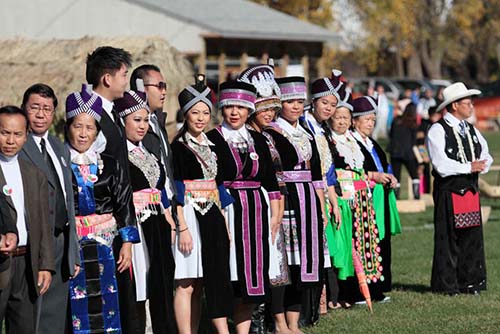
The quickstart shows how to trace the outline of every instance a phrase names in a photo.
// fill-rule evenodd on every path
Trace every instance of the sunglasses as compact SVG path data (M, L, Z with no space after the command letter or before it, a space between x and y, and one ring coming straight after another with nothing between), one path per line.
M144 84L144 86L152 86L156 87L160 90L166 90L167 88L167 83L162 81L155 84Z

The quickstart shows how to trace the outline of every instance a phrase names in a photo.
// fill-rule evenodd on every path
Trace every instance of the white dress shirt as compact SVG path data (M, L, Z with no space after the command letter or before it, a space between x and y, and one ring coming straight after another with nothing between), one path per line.
M100 97L102 101L102 107L104 110L112 120L116 122L116 121L112 112L114 105L114 103L105 98L96 92L94 90L94 93Z
M437 122L430 127L427 137L426 142L429 154L433 167L441 177L445 177L454 175L467 174L471 174L471 162L463 163L451 159L446 155L445 148L446 144L445 139L445 131L442 125ZM492 157L489 153L487 142L477 129L475 129L476 136L481 146L481 155L478 160L486 160L486 167L482 174L487 173L493 161ZM444 120L459 133L460 120L455 117L452 113L445 113Z
M6 185L0 185L4 194L11 197L13 203L17 214L16 226L18 231L18 247L27 245L28 236L25 218L24 191L24 188L17 155L14 157L5 157L0 155L0 165L6 181ZM10 195L5 194L11 189L11 193Z
M42 136L38 136L33 134L32 136L37 146L41 153L41 138L44 138L47 152L52 160L53 163L57 173L59 183L60 183L63 194L65 199L66 199L66 194L64 181L64 177L61 165L59 160L50 143L48 139L48 132L47 132Z

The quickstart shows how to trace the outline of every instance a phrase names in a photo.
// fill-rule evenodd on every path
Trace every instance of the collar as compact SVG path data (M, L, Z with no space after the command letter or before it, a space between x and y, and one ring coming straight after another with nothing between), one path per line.
M278 124L282 130L290 134L290 135L299 134L305 134L311 141L312 139L309 133L301 126L299 122L296 123L296 127L295 127L289 123L289 122L284 119L280 117L276 120L277 125Z
M361 134L357 131L355 129L352 133L353 137L359 141L369 152L371 152L373 148L373 143L370 137L363 138Z
M40 146L40 143L42 138L44 139L47 144L48 142L48 131L47 131L41 136L37 135L33 133L31 133L32 137L37 145Z
M17 154L14 156L10 157L4 156L4 155L0 153L0 163L5 164L13 164L17 162L18 160L18 154Z
M311 129L314 134L323 134L324 132L324 130L321 123L318 122L315 117L311 113L307 113L306 117L306 121L307 121Z
M85 152L84 153L80 153L73 148L69 145L68 146L70 152L71 162L76 164L79 165L86 165L91 163L96 164L97 164L98 160L98 156L96 151L91 148Z
M114 106L114 103L101 95L94 91L95 94L101 98L102 102L102 108L109 114L111 114L112 110Z
M449 112L447 112L443 117L446 122L450 125L455 128L459 128L460 123L464 121L461 121L451 113Z
M203 146L215 146L208 138L205 133L202 132L201 134L202 138L201 142L200 142L193 136L188 132L186 131L184 136L179 137L179 141L184 142L184 138L186 138L186 142L188 142L191 144L193 144Z
M133 151L134 149L139 148L143 151L144 151L144 148L141 140L138 145L133 144L132 142L127 139L127 148L129 152Z
M222 126L222 132L225 139L238 139L242 138L244 141L248 141L249 137L248 129L247 129L245 125L243 125L240 129L236 130L230 127L227 123L223 121Z

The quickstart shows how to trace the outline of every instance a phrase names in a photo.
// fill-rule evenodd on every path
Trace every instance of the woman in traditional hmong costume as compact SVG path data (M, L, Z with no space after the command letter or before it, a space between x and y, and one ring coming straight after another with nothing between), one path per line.
M223 210L232 200L225 190L217 166L217 157L214 151L214 146L203 132L211 117L212 103L210 99L211 91L204 83L204 75L198 75L194 86L189 86L179 93L179 103L185 119L184 124L172 144L172 150L175 157L174 164L174 176L179 196L178 216L179 222L177 233L178 237L174 247L176 266L175 278L176 282L175 307L177 325L181 334L197 333L200 318L202 289L205 288L208 316L212 321L218 334L229 333L227 319L232 313L233 299L229 265L229 238Z
M329 145L331 133L328 122L336 109L339 99L337 90L343 85L340 79L341 72L337 70L332 70L332 78L325 78L317 79L312 85L311 91L312 97L312 107L310 111L306 113L305 117L307 126L314 134L321 162L321 168L323 179L325 192L325 211L328 221L324 231L325 239L324 249L325 259L325 274L326 288L323 288L320 305L320 313L325 314L328 308L334 309L342 307L338 301L338 296L339 292L338 287L337 276L331 264L331 257L333 257L334 237L334 230L340 221L340 216L337 201L337 194L335 188L337 184L336 178L335 167L333 160L333 147Z
M283 180L283 171L279 154L275 147L273 138L268 133L264 131L274 121L276 113L281 110L280 92L279 87L274 78L274 69L272 65L258 65L245 69L240 75L238 80L253 84L257 90L257 98L255 104L256 112L251 115L247 122L254 130L262 134L266 137L270 152L274 163L274 167L280 190L281 195L279 211L279 220L275 222L275 225L270 225L269 241L270 253L270 267L269 274L271 289L271 294L283 294L286 285L290 283L289 273L283 231L281 223L283 217L285 196L287 193L286 186ZM288 327L282 305L275 308L273 304L266 303L265 308L263 303L257 308L252 317L252 325L251 332L255 333L264 332L265 328L265 311L273 315L274 325L274 329L276 333L292 333Z
M139 243L139 234L136 225L130 185L124 181L125 172L117 161L112 157L102 154L106 144L104 136L98 136L102 110L102 100L93 93L90 86L68 96L66 103L67 116L66 135L71 155L71 165L73 176L77 233L80 243L81 273L70 281L70 294L73 332L78 334L99 333L136 333L138 322L134 300L135 292L129 271L132 255L132 243Z
M392 286L391 263L391 236L401 232L399 216L396 205L396 198L393 190L397 185L397 180L390 172L390 168L385 154L381 147L374 140L369 137L373 131L376 120L377 104L375 98L364 96L353 100L353 122L355 129L353 135L357 140L365 159L363 167L369 179L376 183L372 192L379 240L378 247L380 248L379 255L382 259L380 268L380 275L377 280L373 280L370 289L372 295L372 299L377 301L389 301L391 297L387 297L382 293L391 291Z
M125 134L127 139L130 182L132 187L135 213L142 242L133 247L133 268L136 285L136 298L138 310L142 316L141 333L145 328L145 301L149 299L149 312L154 333L175 333L176 329L173 308L173 280L175 264L173 258L171 247L171 232L173 221L170 214L167 210L170 206L165 188L165 176L159 160L142 145L142 140L146 134L149 126L149 111L146 94L142 91L143 85L142 80L137 80L138 91L131 91L125 92L123 97L115 101L115 108L124 123Z
M370 195L369 184L363 169L364 157L359 146L349 130L351 126L353 108L350 95L345 89L345 84L338 89L339 99L337 107L331 118L331 124L332 130L329 137L329 145L334 153L333 160L336 169L337 179L341 195L337 198L341 221L338 229L333 229L333 243L328 242L333 259L333 265L336 269L339 281L339 299L344 307L349 308L358 294L359 288L354 277L353 252L353 237L358 257L366 261L361 261L364 266L365 275L370 281L378 274L368 267L369 259L377 256L376 251L375 217ZM366 245L367 241L371 247L363 251L360 245ZM367 231L369 237L364 237Z
M320 161L313 135L300 124L298 120L303 113L306 91L305 80L301 77L288 77L277 80L281 93L282 109L278 118L271 129L265 130L273 139L277 150L280 154L284 171L283 177L287 187L288 194L285 201L285 210L282 222L284 233L292 284L288 286L282 295L273 295L273 303L282 307L285 312L289 329L295 333L300 333L298 325L303 299L307 301L304 310L304 325L309 325L318 319L314 315L318 311L311 313L310 306L319 305L324 258L323 253L323 225L322 213L324 209L322 204L324 197ZM311 291L319 290L316 296L311 296Z
M256 305L264 301L269 285L269 246L268 242L269 225L273 226L278 223L280 194L272 160L265 137L254 131L249 131L245 124L249 114L255 112L256 89L253 85L242 82L227 82L220 85L219 104L222 110L224 120L222 125L206 134L215 147L219 172L224 177L224 182L235 202L227 208L227 214L231 240L230 257L231 278L233 282L234 292L237 299L233 318L238 333L248 333L250 324L251 315Z

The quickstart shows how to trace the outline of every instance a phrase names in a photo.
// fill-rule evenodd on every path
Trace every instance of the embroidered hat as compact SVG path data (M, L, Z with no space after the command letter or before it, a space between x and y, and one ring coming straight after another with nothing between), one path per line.
M219 89L219 108L221 109L226 106L234 105L244 107L250 110L249 114L255 113L255 104L257 93L256 88L251 84L245 82L237 81L228 81L220 84Z
M149 112L150 110L147 101L147 96L144 90L144 84L142 79L137 79L137 91L131 90L125 92L123 97L118 99L114 101L114 105L117 112L120 117L124 118L128 115L137 111L141 109L145 109Z
M257 89L257 96L255 104L256 110L257 112L269 109L281 109L281 102L280 98L281 94L280 89L274 78L274 70L271 58L270 64L253 66L246 69L240 74L237 80L240 81L252 84Z
M93 117L97 122L100 122L103 110L102 107L102 100L97 94L93 92L92 85L82 84L82 90L78 92L71 93L66 99L66 119L70 119L75 117L79 114L86 113Z
M291 77L277 78L276 81L278 83L281 93L281 102L298 99L307 99L307 88L305 82L305 77L293 76Z
M441 110L448 105L458 100L468 97L481 94L481 91L476 89L468 89L463 82L457 82L447 87L443 91L443 95L444 101L438 106L437 111Z
M375 114L376 114L378 110L377 105L377 101L374 97L370 96L363 96L358 98L357 98L352 101L353 111L353 116L354 118L359 117L364 115Z
M338 91L343 84L340 79L342 72L338 70L334 69L332 72L332 78L321 78L316 80L312 83L311 92L311 98L314 100L324 96L333 95L339 100L339 96Z
M182 113L185 114L196 104L199 102L204 102L212 111L213 105L211 99L211 89L205 85L205 75L201 74L195 74L195 85L188 86L181 91L178 96L178 100Z
M350 92L346 90L347 86L346 84L342 84L339 88L338 90L339 100L337 106L337 108L342 107L348 108L351 113L353 111L352 98Z

